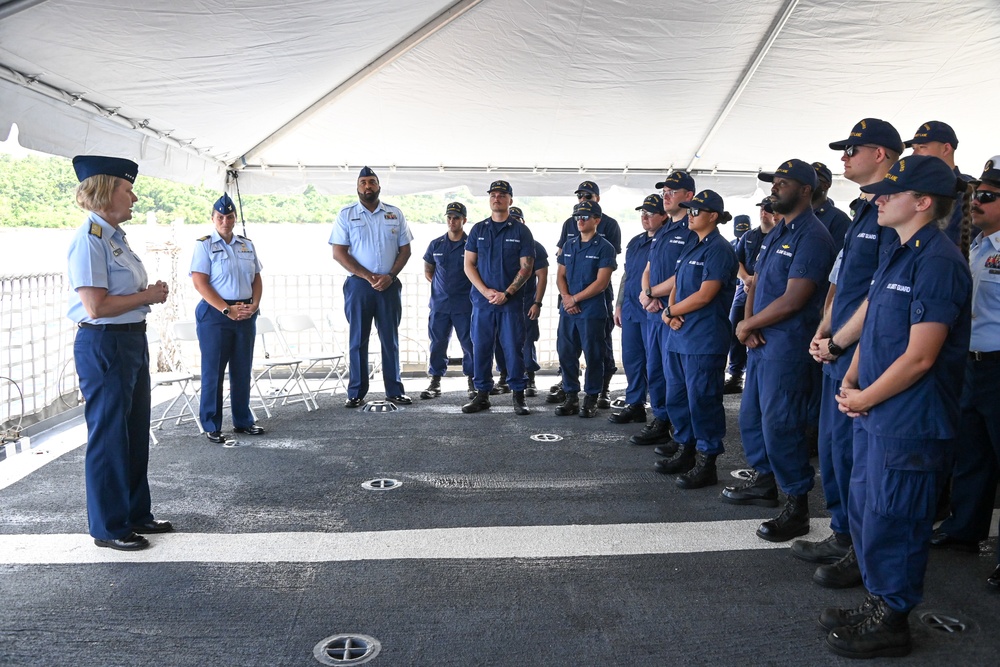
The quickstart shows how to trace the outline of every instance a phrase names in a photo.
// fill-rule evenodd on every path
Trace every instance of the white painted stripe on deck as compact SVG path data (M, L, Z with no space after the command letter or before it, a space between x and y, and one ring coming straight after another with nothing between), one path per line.
M155 563L178 562L220 562L239 563L356 561L402 559L469 559L552 558L710 552L788 548L789 543L769 543L754 536L761 519L679 523L458 528L346 533L258 533L236 534L174 533L148 536L153 546L140 552L124 552L96 547L89 536L80 534L43 534L0 535L0 562L14 564L80 564L114 562ZM825 539L830 529L815 527L808 537L812 540Z

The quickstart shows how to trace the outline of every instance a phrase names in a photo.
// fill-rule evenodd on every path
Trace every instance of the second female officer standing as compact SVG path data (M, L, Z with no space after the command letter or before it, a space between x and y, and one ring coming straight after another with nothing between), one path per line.
M265 429L255 424L250 407L251 367L256 333L256 322L262 290L261 265L253 243L247 238L234 233L237 216L234 204L229 195L223 195L214 205L212 215L213 233L199 239L195 246L190 272L195 288L202 297L195 310L199 343L201 351L202 384L200 417L209 441L222 444L227 440L221 433L224 401L223 381L227 366L229 370L232 417L235 433L261 435Z

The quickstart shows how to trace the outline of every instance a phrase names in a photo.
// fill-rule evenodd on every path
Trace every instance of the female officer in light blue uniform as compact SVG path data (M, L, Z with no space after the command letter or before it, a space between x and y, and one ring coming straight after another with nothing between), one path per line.
M227 365L229 369L232 417L235 433L259 435L266 431L255 423L250 407L251 372L256 330L255 325L262 293L261 264L251 240L233 233L237 215L231 198L224 194L213 206L212 221L216 231L199 239L194 248L190 272L195 288L202 297L195 310L201 356L202 382L200 418L209 442L220 443L227 441L221 432L223 411L223 381Z
M826 609L819 622L830 631L826 642L835 653L851 657L902 656L911 650L908 614L921 600L937 500L951 463L958 429L964 364L969 348L971 312L971 277L967 260L940 228L951 215L958 183L955 173L940 158L914 155L898 161L881 181L860 188L878 196L879 224L894 229L900 240L873 276L861 338L836 400L842 411L858 420L849 498L850 528L868 598L856 609Z
M661 318L673 330L666 342L667 411L674 428L674 439L683 446L674 457L656 462L656 471L668 474L681 474L676 480L677 487L691 489L718 484L715 460L724 450L722 439L726 433L725 411L723 405L724 373L732 332L728 314L735 295L738 263L733 247L718 231L718 225L729 221L732 217L724 208L723 199L714 191L706 190L680 205L688 210L688 229L697 235L698 242L687 247L678 259L674 288Z
M72 160L79 183L75 201L91 214L70 243L67 272L71 288L68 317L79 325L74 346L74 356L85 405L88 440L85 461L86 487L89 531L98 546L130 551L147 548L150 542L140 533L160 533L172 530L171 522L153 520L147 473L149 449L150 405L149 359L145 320L150 304L165 302L169 292L167 284L161 281L148 285L144 266L128 245L120 224L132 218L132 206L137 199L132 190L139 166L127 159L97 156L77 156Z

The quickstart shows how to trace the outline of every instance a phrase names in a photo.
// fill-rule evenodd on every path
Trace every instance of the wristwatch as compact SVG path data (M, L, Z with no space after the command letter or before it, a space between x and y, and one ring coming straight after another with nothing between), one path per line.
M845 349L835 344L832 335L828 343L828 350L831 355L838 357L844 354Z
M650 287L645 290L645 295L650 298L653 298L651 292L651 287Z
M221 311L224 316L228 316L230 313L231 312L229 307L228 306Z
M536 301L532 304L535 305L536 305L540 307L543 305L542 301Z
M674 316L672 315L670 306L668 305L666 308L666 315L668 319L672 319Z

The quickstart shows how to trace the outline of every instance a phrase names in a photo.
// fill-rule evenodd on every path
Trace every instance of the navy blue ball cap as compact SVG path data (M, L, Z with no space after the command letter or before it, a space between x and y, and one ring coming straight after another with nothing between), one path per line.
M831 184L832 184L832 172L823 162L813 162L812 165L819 179Z
M704 190L694 196L691 200L679 203L681 207L689 209L700 209L712 211L721 214L725 212L724 203L722 197L714 191L710 190Z
M940 121L929 121L920 126L915 133L913 138L903 143L908 148L915 144L921 144L935 142L947 143L956 149L958 145L958 139L956 133L950 125Z
M364 166L359 173L358 178L370 177L374 177L378 180L377 174L368 166Z
M574 194L578 195L581 193L589 193L599 197L600 194L600 190L599 186L595 183L591 181L583 181L578 187Z
M876 118L867 118L861 120L855 125L847 139L830 143L829 147L834 150L843 150L849 146L856 145L877 145L901 153L903 149L903 143L897 130L889 122Z
M235 212L235 206L232 199L230 198L228 194L224 194L214 203L213 210L223 215L227 215L231 213Z
M817 175L816 171L812 165L799 159L793 159L782 163L774 172L762 172L758 173L758 179L767 182L773 182L775 178L783 178L797 181L805 185L808 185L815 189L817 185Z
M487 192L487 193L498 192L505 193L511 195L513 194L512 188L508 181L502 180L498 180L493 182L492 182Z
M772 205L773 201L770 197L766 197L759 203L755 205L762 208L765 211L769 213L773 213Z
M138 164L128 159L93 155L78 155L71 160L77 177L80 182L92 176L99 175L106 175L118 177L134 183L138 173Z
M1000 155L997 155L988 160L984 166L982 174L978 180L987 182L996 186L1000 186Z
M635 208L636 211L642 210L650 213L663 214L665 213L662 196L658 194L651 194L644 199L643 204Z
M751 221L748 215L741 214L734 217L734 231L738 233L742 233L750 230L751 226Z
M592 200L586 200L575 205L573 211L573 216L581 216L585 215L589 217L602 217L602 211L599 203Z
M881 181L861 187L862 191L870 194L881 195L910 191L933 195L954 197L960 190L964 191L966 185L957 176L954 170L938 157L921 155L912 155L898 160Z
M451 215L456 215L462 217L467 217L467 210L465 205L459 202L452 202L447 205L446 212L446 216Z
M695 182L692 176L686 171L677 170L671 173L664 181L656 183L655 187L660 189L665 188L675 190L682 189L694 192L696 188Z
M509 209L509 215L523 222L524 218L523 212L520 208L512 205Z

